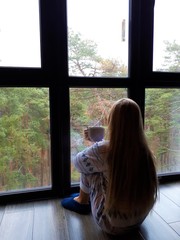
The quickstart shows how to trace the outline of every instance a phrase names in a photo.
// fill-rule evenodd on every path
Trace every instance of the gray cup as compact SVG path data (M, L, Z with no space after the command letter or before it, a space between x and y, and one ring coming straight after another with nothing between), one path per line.
M104 138L105 133L105 129L103 127L95 126L93 127L89 127L87 128L88 136L90 140L90 141L95 142L102 141Z

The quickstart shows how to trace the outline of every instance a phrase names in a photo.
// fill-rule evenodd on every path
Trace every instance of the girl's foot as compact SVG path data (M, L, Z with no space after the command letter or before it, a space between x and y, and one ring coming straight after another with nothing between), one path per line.
M73 211L80 214L89 214L91 211L91 207L90 203L86 204L79 203L79 202L75 200L77 199L78 201L78 196L74 194L73 193L70 197L66 198L61 201L61 205L66 209Z

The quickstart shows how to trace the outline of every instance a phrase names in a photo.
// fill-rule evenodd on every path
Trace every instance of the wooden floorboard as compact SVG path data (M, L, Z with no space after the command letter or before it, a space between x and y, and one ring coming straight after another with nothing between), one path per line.
M176 233L180 236L180 220L179 222L175 222L170 224L170 225L172 228L173 229L174 229Z
M154 207L154 211L160 216L168 223L170 223L180 221L180 207L177 205L170 199L166 196L161 193L158 200L157 201L156 205Z
M33 236L33 240L48 240L69 239L67 227L64 214L64 210L60 205L58 200L44 201L38 202L34 204L34 223Z
M159 216L156 212L152 211L145 220L140 228L140 232L141 232L144 239L149 240L176 240L180 239L180 235L179 237L176 232Z
M160 190L162 194L163 194L176 204L180 207L180 184L179 182L177 183L172 183L166 184L161 186Z
M82 216L80 215L67 210L65 210L66 220L68 224L69 239L81 239L90 240L94 239L103 240L116 239L120 239L119 237L117 237L111 236L101 231L101 230L98 225L94 222L92 215L86 216ZM138 230L125 236L121 236L121 238L121 240L142 240L144 239L141 235ZM78 228L78 232L77 230Z
M1 224L5 210L5 206L0 206L0 224Z
M117 237L113 237L104 233L94 222L92 215L85 216L63 209L60 204L60 199L56 199L18 204L13 204L5 206L0 206L0 240L113 240L117 239L122 240L180 240L180 182L177 183L165 184L160 187L160 194L159 199L155 205L152 212L148 216L140 227L135 231L127 235Z
M7 206L4 213L3 218L1 222L0 229L0 239L3 240L16 240L14 239L23 240L32 240L33 226L33 217L34 213L33 209L25 209L23 205L21 210L21 208L19 204L16 209L16 205L13 206Z

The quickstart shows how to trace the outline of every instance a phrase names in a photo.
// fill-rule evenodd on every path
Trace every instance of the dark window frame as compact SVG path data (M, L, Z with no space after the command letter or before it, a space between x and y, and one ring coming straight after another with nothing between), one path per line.
M45 87L49 88L50 94L51 135L52 182L53 187L9 192L0 194L0 203L54 197L61 197L69 193L77 190L78 185L71 185L70 166L70 128L69 121L70 117L69 108L69 88L77 87L102 87L106 88L110 87L123 88L128 88L128 96L135 100L140 106L144 118L145 96L145 88L155 88L159 87L166 88L179 88L180 84L180 73L152 72L153 46L153 16L154 0L129 0L129 74L127 78L104 78L70 77L68 75L67 29L67 17L66 0L59 1L57 0L39 0L40 8L41 49L41 68L12 68L0 67L0 87ZM179 178L180 174L173 175L169 174L168 176L160 176L160 180L166 180L170 181Z

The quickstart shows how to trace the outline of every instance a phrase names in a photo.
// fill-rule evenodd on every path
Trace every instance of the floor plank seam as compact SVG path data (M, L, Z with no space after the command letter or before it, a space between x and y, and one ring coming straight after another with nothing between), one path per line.
M153 210L158 216L159 217L160 217L162 221L170 227L169 224L158 212L153 209Z
M147 239L143 237L145 236L140 232L142 231L138 231L139 235L144 239L142 240L146 240Z
M4 208L2 216L0 223L0 228L5 214L5 212L6 206L4 206Z
M35 206L33 202L33 218L32 231L32 240L34 239L34 232L35 226L34 228L35 220Z
M171 229L179 236L180 236L180 235L175 229L170 226ZM180 238L179 238L179 239L180 239Z
M165 196L167 198L173 203L177 206L180 207L180 205L169 197L169 196L162 192L160 193Z

